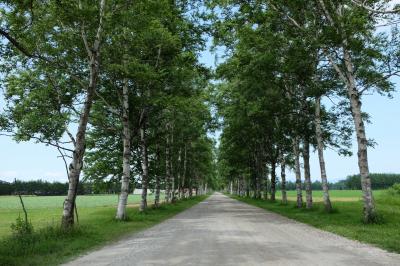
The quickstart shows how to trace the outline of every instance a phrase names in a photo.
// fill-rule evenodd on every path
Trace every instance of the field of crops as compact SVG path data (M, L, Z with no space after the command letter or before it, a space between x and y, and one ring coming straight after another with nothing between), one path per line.
M62 212L62 207L65 196L23 196L23 200L29 216L34 228L44 227L50 225L58 224L60 220ZM86 195L84 196L78 196L77 205L79 219L82 221L86 220L88 216L95 215L100 210L113 208L117 205L118 199L118 195ZM19 199L17 196L0 196L0 238L11 233L10 227L11 225L19 215L23 216L23 213ZM128 199L128 207L133 207L140 202L140 195L130 195ZM154 195L148 195L148 201L150 205L154 199Z

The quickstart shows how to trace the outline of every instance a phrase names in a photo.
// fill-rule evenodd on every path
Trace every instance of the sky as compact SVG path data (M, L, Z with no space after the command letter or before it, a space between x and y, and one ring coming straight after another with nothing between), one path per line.
M391 99L375 94L364 97L362 110L370 114L372 123L366 125L367 138L373 138L377 143L377 147L369 149L369 156L370 172L389 173L400 173L400 162L399 158L400 144L400 82L396 83L396 91ZM27 142L17 143L8 137L0 136L0 180L8 181L12 181L16 178L22 180L34 180L39 179L51 181L57 181L66 182L67 178L63 162L55 148L32 142ZM354 140L352 157L341 157L331 150L326 150L325 155L328 178L331 182L343 179L347 176L358 173L357 154L356 150L357 146ZM210 67L215 67L216 63L216 55L208 51L204 51L199 58L200 62ZM313 180L319 180L319 166L316 152L314 151L311 157L311 175ZM5 102L0 94L0 108L1 110ZM290 172L288 175L288 180L294 180L294 173Z

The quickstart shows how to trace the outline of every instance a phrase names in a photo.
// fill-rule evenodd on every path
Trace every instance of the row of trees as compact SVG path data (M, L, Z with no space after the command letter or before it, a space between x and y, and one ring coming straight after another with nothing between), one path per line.
M33 181L26 181L16 180L11 183L0 180L0 195L11 195L15 194L32 195L37 195L41 196L48 195L64 195L68 189L68 183L54 182L49 182L41 180ZM117 178L106 181L101 178L97 178L92 182L81 182L78 186L78 195L87 194L112 194L120 192L120 182ZM395 184L400 182L400 174L370 173L372 189L386 189L391 187ZM343 180L338 181L334 183L329 183L329 188L336 190L361 190L361 179L360 175L352 175ZM318 180L316 180L311 183L311 190L322 190L322 183ZM296 183L291 181L286 181L284 188L287 190L296 190ZM137 188L141 188L141 183L136 183L129 187L129 193L131 193ZM278 189L282 187L282 183L277 178L276 185ZM303 190L307 187L303 181L301 185ZM218 188L219 184L213 182L213 187ZM232 190L238 191L238 183L236 187L232 187ZM150 186L154 191L155 186ZM266 188L270 191L270 187Z
M0 180L0 195L15 195L19 194L24 195L50 196L59 195L65 196L68 189L68 182L50 182L41 180L31 181L26 181L16 180L11 183ZM113 180L105 181L102 180L101 182L80 182L78 186L77 193L78 195L91 194L110 194L119 193L120 189L120 184L117 180ZM133 185L130 189L131 194L134 189ZM136 186L140 186L140 184L136 184Z
M64 161L68 179L68 193L63 206L62 225L67 228L74 224L74 210L79 183L83 170L85 179L92 182L120 180L120 194L116 218L122 220L126 218L126 205L129 192L135 182L139 182L143 190L140 209L144 211L147 207L147 188L152 187L156 192L154 206L160 205L160 190L165 188L166 202L170 202L179 197L191 196L194 189L204 191L204 187L213 185L214 159L213 142L206 134L213 126L204 91L208 78L208 70L198 63L197 57L204 44L203 36L204 26L200 21L198 1L143 0L139 1L122 0L74 1L55 0L35 1L0 1L0 21L1 85L5 93L6 105L0 119L1 130L18 141L34 140L55 147Z
M389 78L399 72L399 42L398 30L394 21L397 10L388 9L387 1L322 0L304 1L238 1L234 0L224 1L215 0L208 3L214 14L214 36L216 45L226 46L226 61L218 67L217 74L221 81L215 88L216 104L223 126L219 156L219 173L226 181L227 186L238 186L240 195L251 194L257 198L263 197L275 200L277 177L277 168L281 170L282 201L286 204L286 167L292 167L296 175L297 205L300 209L303 205L303 195L300 156L303 160L306 207L312 208L312 190L310 174L310 147L315 147L318 153L325 209L329 212L332 208L329 196L328 179L323 152L328 146L344 155L349 155L352 133L356 134L358 163L360 172L360 186L363 192L365 222L375 222L376 212L372 191L367 152L373 142L368 139L364 128L369 115L362 112L362 99L364 94L376 92L389 96L394 87ZM387 33L378 31L379 26L392 24L393 28L386 27Z

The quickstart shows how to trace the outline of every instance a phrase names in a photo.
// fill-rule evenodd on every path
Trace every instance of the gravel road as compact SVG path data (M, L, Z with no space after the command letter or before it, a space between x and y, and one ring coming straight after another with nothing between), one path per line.
M95 266L108 265L203 265L214 265L218 266L229 265L335 265L367 266L372 265L400 265L400 255L387 252L377 248L328 233L283 217L229 198L219 193L215 193L206 200L168 220L140 233L129 236L117 242L82 256L65 265L91 265Z

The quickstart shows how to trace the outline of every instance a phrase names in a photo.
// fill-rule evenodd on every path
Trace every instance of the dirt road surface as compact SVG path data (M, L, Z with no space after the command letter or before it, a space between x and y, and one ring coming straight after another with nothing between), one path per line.
M219 193L215 193L206 200L168 220L140 233L129 236L119 241L80 257L65 265L74 266L79 265L92 266L113 265L117 266L134 265L213 265L217 266L230 265L322 265L349 265L353 266L384 265L400 265L400 255L387 252L369 245L359 243L294 221L273 213L237 201Z

